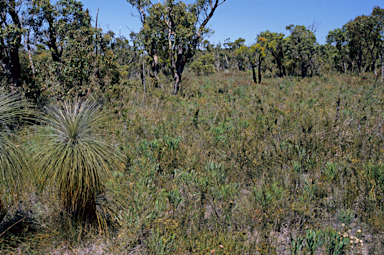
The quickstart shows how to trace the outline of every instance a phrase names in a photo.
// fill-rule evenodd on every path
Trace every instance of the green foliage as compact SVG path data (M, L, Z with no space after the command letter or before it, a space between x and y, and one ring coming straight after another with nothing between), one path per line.
M325 167L324 170L323 170L326 177L329 181L331 181L335 180L339 172L339 165L338 167L337 163L331 162L327 162Z
M20 92L22 83L21 78L21 65L20 61L19 52L22 44L21 40L23 35L26 31L20 19L21 12L20 10L23 6L23 1L15 0L4 0L0 2L0 13L1 17L0 24L0 61L2 69L2 74L7 78L7 82L6 86L13 94L17 91Z
M348 237L343 237L345 236L341 235L331 228L324 231L326 248L328 254L336 255L340 255L347 254L347 247L350 241Z
M256 203L260 204L261 207L269 210L273 210L277 206L279 202L282 198L284 194L284 190L276 183L273 183L270 187L263 186L259 191L255 186L254 190L254 194Z
M151 230L151 237L148 242L147 245L151 254L172 254L175 250L176 248L174 242L175 238L175 234L172 235L168 237L160 235L160 231L158 228L157 231Z
M12 199L18 183L20 183L22 170L26 168L26 164L24 156L22 152L14 142L14 139L10 130L11 126L15 125L26 116L28 112L25 107L27 106L26 102L20 99L20 97L14 94L0 93L0 195L0 222L2 221L6 213L7 208Z
M190 65L191 70L198 76L199 76L201 72L205 75L207 75L215 73L214 65L214 58L212 54L211 54L208 53L201 56Z
M178 93L183 72L186 65L193 57L198 46L204 35L208 34L210 31L206 26L218 6L225 2L217 0L211 1L197 1L188 5L181 1L172 0L154 4L149 0L145 1L131 0L127 1L132 5L138 9L143 27L140 32L140 36L139 40L149 55L152 59L152 65L157 73L158 63L159 56L170 63L170 68L175 81L173 93ZM202 71L207 72L212 70L206 68ZM203 13L209 13L209 15L200 15Z
M299 70L302 77L306 77L308 75L313 75L314 69L313 63L313 59L315 55L316 38L313 32L308 29L304 26L296 25L298 26L290 25L285 28L290 31L291 35L287 37L287 41L285 47L286 67L292 75L297 71L296 68ZM311 71L313 73L308 73Z
M345 224L347 226L349 226L351 224L355 217L355 215L353 211L349 209L345 210L339 209L341 210L337 210L337 217L340 223Z
M28 3L28 12L26 23L30 28L31 36L35 41L38 46L34 53L31 60L34 64L35 72L33 75L33 82L39 85L42 97L55 97L59 99L65 99L77 97L84 97L92 92L105 91L106 86L115 84L119 82L119 68L117 63L116 56L111 49L113 38L108 34L103 36L101 32L94 29L91 25L91 19L88 10L84 10L82 3L76 0L69 1L57 1L54 5L49 1L33 1ZM41 98L35 98L35 100L41 100Z
M383 136L382 119L383 92L373 74L380 65L378 61L382 44L382 9L376 7L370 16L359 17L329 34L327 45L318 45L310 27L288 26L290 36L266 31L259 34L254 45L247 47L241 39L214 46L196 35L209 33L208 28L195 26L210 8L209 1L198 1L190 5L171 0L151 5L149 1L128 1L140 10L143 26L139 34L131 33L132 47L124 37L116 38L112 31L104 33L91 27L89 15L78 1L58 1L56 5L46 1L29 1L25 11L31 16L24 20L32 39L30 51L20 48L22 79L34 82L15 90L24 90L26 97L40 90L46 98L88 97L93 91L100 95L108 114L98 118L100 107L89 101L70 101L46 106L42 121L17 128L25 106L19 105L1 127L0 152L8 163L2 163L2 197L0 208L10 209L0 228L10 235L17 232L5 226L19 210L29 210L36 220L37 233L24 227L27 238L19 237L14 249L1 239L1 252L60 253L72 252L83 253L82 246L90 253L155 253L200 254L212 253L237 254L273 254L291 250L292 254L324 252L332 254L362 253L365 241L368 253L382 253L381 237L384 226ZM196 77L192 72L185 76L181 95L169 95L170 89L160 87L181 73L174 72L177 66L181 71L194 55L199 44L204 55L197 55L189 68L195 73L213 74L208 77ZM117 223L111 237L94 236L100 232L76 223L95 220L104 228L112 221ZM18 169L33 168L39 190L20 179ZM8 201L17 196L10 192L16 183L22 191L23 197L17 207L10 207ZM358 238L353 236L345 225L366 230L367 236L357 231ZM57 208L58 204L78 221L67 220ZM125 155L123 166L115 157L115 148ZM139 77L148 74L144 97ZM7 76L1 81L5 89L14 89ZM252 87L252 79L256 80L256 66L260 81L263 74L263 83ZM172 51L167 48L170 30L172 35ZM341 225L343 229L338 231L327 227ZM172 18L176 25L170 29L167 24ZM32 72L29 52L36 70ZM343 74L328 73L323 70L343 72ZM364 72L363 76L354 76L353 72ZM4 68L0 75L8 75Z
M313 255L322 244L323 243L321 231L316 231L308 229L307 228L306 235L306 240L305 238L306 246L309 250L309 254Z
M43 187L53 187L56 191L64 209L76 219L85 220L95 220L97 217L98 223L103 222L103 217L97 212L98 199L105 194L104 180L108 175L109 179L111 170L118 169L118 162L113 154L113 150L94 133L98 123L101 121L100 107L95 102L87 101L67 101L62 103L52 104L46 107L43 119L47 125L47 129L43 135L43 144L36 150L34 170L40 176Z
M291 255L298 255L301 250L304 246L305 244L305 240L304 238L299 236L297 237L295 237L291 236L290 241L291 241L290 246L291 244Z

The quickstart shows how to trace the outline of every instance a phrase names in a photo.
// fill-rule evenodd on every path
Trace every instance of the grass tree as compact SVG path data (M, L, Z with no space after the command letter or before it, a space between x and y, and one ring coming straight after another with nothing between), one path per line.
M36 163L35 167L42 172L42 178L43 187L53 187L64 210L72 216L75 220L88 221L92 221L96 220L100 223L103 218L97 209L99 201L104 199L99 199L105 193L106 189L103 183L104 178L110 176L111 170L119 166L118 162L112 150L99 136L95 134L96 128L103 118L100 107L96 102L90 101L77 101L77 100L51 104L45 108L45 112L42 118L47 125L47 129L43 136L43 143L39 150L35 155Z
M26 115L25 101L21 100L17 95L13 94L0 93L0 223L5 216L10 199L15 194L17 181L23 168L25 167L25 162L22 153L16 145L14 144L11 132L11 127L14 127L21 118Z

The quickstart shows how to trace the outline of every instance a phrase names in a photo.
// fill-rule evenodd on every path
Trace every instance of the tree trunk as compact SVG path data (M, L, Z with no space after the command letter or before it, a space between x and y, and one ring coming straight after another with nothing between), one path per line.
M98 36L98 20L99 8L98 6L96 17L95 23L96 33L96 37L95 50L95 54L97 57L98 53L98 49L97 45L98 47L97 42L98 38L97 34Z
M49 26L48 31L49 35L48 46L50 48L52 60L55 62L61 62L62 49L61 51L58 49L57 42L56 34L55 33L54 20L52 16L51 16L47 19Z
M11 92L15 92L16 88L20 87L21 69L20 61L19 56L19 48L21 47L21 43L22 33L19 33L14 39L14 43L8 46L4 44L4 40L0 42L0 64L2 65L4 72L7 76L10 86ZM16 5L15 1L11 1L7 4L6 10L12 18L13 25L18 29L22 29L22 24L18 14L16 11ZM2 20L1 25L8 24Z
M374 53L372 49L371 55L372 59L373 69L375 76L376 77L377 77L376 64L376 57L374 57Z
M261 65L262 61L260 56L259 58L258 71L258 83L261 83Z
M12 72L12 79L13 85L14 83L16 87L20 87L20 83L19 79L21 78L21 67L19 59L19 52L18 48L15 48L11 51L10 56L11 54Z
M282 64L280 60L277 60L277 64L279 71L279 77L282 77L283 75Z
M229 62L227 57L225 54L226 65L227 63L226 69L229 69Z
M175 64L176 64L174 71L174 81L175 81L174 85L174 89L173 94L177 94L180 89L180 84L182 77L182 73L184 69L186 63L183 61L183 57L181 53L180 55L179 53L178 58Z
M343 61L344 74L345 73L347 73L347 69L345 61Z
M306 73L305 64L303 60L301 63L301 74L302 78L306 77Z
M255 68L256 67L253 63L251 66L252 69L253 79L254 84L255 83L257 83L256 75Z
M217 54L216 66L217 72L218 74L220 70L220 56Z
M381 80L383 83L384 75L384 67L383 62L384 48L384 44L382 44L382 48L381 61Z
M35 69L32 58L31 49L29 43L29 31L28 31L25 37L24 44L25 42L25 47L27 48L29 60L33 76L35 75Z
M143 87L143 91L145 97L146 89L145 73L145 56L143 52L142 70L141 75L142 83Z
M357 63L358 70L359 74L361 72L362 62L362 51L361 47L359 47L359 51L358 53L359 57Z
M187 58L186 58L184 50L181 45L178 45L177 50L177 55L175 60L175 58L171 58L172 60L172 67L174 74L174 88L173 94L177 94L180 89L180 83L182 78L182 74L184 70L186 64Z
M153 85L157 88L161 87L161 85L159 85L158 71L159 69L158 58L157 54L154 54L153 59L152 68L155 84Z
M176 71L175 70L174 77L174 89L173 94L177 94L180 88L181 74L182 73L180 73Z

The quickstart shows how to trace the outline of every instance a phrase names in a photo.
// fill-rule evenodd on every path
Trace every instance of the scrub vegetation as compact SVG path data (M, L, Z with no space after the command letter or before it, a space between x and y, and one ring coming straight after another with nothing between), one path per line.
M0 253L9 254L335 254L384 254L384 95L382 78L383 62L383 9L375 7L370 16L360 16L330 33L324 46L317 43L313 27L287 25L288 36L267 31L258 34L255 45L246 46L243 39L226 40L223 46L211 44L202 37L210 32L205 26L224 1L199 1L189 5L174 0L152 4L148 1L127 1L139 11L143 27L138 34L132 33L129 40L91 26L91 18L79 1L0 1L1 14L0 55L0 198Z

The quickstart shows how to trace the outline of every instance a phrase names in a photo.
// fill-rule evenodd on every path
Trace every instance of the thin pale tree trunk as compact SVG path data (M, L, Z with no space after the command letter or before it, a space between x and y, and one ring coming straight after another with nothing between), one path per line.
M29 31L28 31L24 39L25 46L28 52L28 55L31 68L33 76L35 76L35 68L33 62L31 51L29 44Z
M142 70L142 77L143 93L143 97L145 98L146 91L146 87L145 72L145 56L143 52Z
M381 82L383 82L384 76L384 70L383 59L384 55L383 57L384 53L384 44L382 44L382 48L381 61Z

